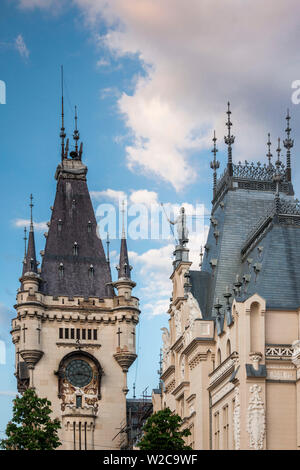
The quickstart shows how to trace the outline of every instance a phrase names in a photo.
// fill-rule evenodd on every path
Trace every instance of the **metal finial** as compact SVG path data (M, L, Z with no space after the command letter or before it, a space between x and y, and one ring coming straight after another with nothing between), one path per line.
M77 122L78 118L77 113L77 107L75 104L75 129L73 134L73 138L75 142L75 150L77 154L78 152L78 143L79 137L80 139L79 132L77 126Z
M200 262L199 267L200 265L200 270L202 269L203 255L203 248L201 244L200 253Z
M109 232L107 232L107 238L106 242L107 248L107 263L110 263L110 259L109 246L110 245Z
M270 135L270 133L268 133L268 140L267 144L268 148L268 153L266 155L268 159L268 164L269 168L271 166L271 162L272 154L270 150L271 146Z
M27 241L27 229L28 228L24 227L24 242L25 246L24 259L26 259L26 255Z
M61 66L61 130L60 134L61 142L61 159L63 160L65 157L65 151L64 144L64 140L66 136L64 124L64 99L63 80L63 66Z
M123 199L122 204L122 211L121 209L122 215L122 238L126 238L125 235L125 202Z
M214 156L213 160L210 164L211 169L213 169L213 190L215 196L216 185L217 183L217 169L219 168L220 164L218 160L216 160L216 154L218 151L216 144L217 139L214 130L214 136L212 140L213 142L213 149L211 150Z
M30 231L33 231L33 212L32 210L34 206L33 201L33 196L31 193L30 198L30 205L29 203L30 209Z
M281 151L280 144L280 138L278 138L278 148L276 149L277 155L277 159L275 163L276 167L275 172L273 176L273 180L276 184L275 203L276 210L278 213L280 204L279 191L279 187L280 183L282 180L282 175L280 171L281 164L280 155Z
M290 120L291 118L289 113L289 109L287 109L287 114L286 118L287 122L287 128L285 129L286 135L286 139L283 140L284 147L285 147L287 151L286 162L286 166L287 180L291 182L291 148L293 148L294 142L294 140L290 138L290 134L291 130L290 125Z
M281 152L280 143L280 138L278 138L278 146L276 150L277 154L277 159L276 164L275 162L277 168L279 168L281 164L280 156Z
M225 143L228 147L228 166L229 174L231 177L233 173L232 160L232 146L234 142L235 138L231 133L232 122L231 121L230 117L231 113L230 108L230 102L228 102L228 109L226 113L228 117L226 124L228 131L227 136L224 137Z

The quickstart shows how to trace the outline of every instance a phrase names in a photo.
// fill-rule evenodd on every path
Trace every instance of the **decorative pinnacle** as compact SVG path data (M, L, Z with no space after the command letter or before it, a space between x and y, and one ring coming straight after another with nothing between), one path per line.
M280 171L281 162L280 157L281 148L280 147L280 138L278 138L278 148L276 149L277 153L277 159L275 163L276 167L275 173L273 176L273 180L276 184L275 203L276 207L276 211L278 212L280 200L279 202L279 185L282 180L282 175Z
M270 151L271 144L270 137L270 133L268 133L268 140L267 144L268 148L268 153L266 155L268 159L269 165L268 164L269 168L271 166L271 162L272 154Z
M30 198L30 205L29 203L30 209L30 231L33 231L33 214L32 210L34 206L33 201L33 197L31 193Z
M200 271L202 267L203 255L203 248L201 244L200 253L200 265L199 263Z
M64 140L66 136L64 124L64 107L63 80L63 66L61 66L61 89L62 93L61 100L61 116L62 122L60 135L61 141L61 159L63 160L65 157Z
M292 148L294 144L294 140L290 138L290 134L291 130L290 125L290 119L289 110L288 108L286 117L287 123L287 127L285 131L286 133L286 139L284 139L283 143L285 148L287 149L286 164L287 180L291 182L291 148Z
M213 188L215 194L216 185L217 181L217 169L219 168L220 164L218 160L216 160L216 154L218 151L218 149L216 147L216 143L217 139L214 130L214 136L212 140L213 142L213 149L210 151L212 152L214 156L213 161L210 162L210 166L214 173L213 174Z
M222 308L222 304L219 302L219 298L216 298L216 304L214 306L217 311L217 316L221 315L220 314L220 309Z
M73 134L73 138L75 142L75 150L77 154L78 152L78 142L79 138L80 138L78 129L77 128L77 118L78 120L77 111L77 107L75 104L75 129Z
M235 138L231 133L232 121L231 123L230 117L231 113L230 108L230 102L228 102L228 109L226 113L228 115L228 119L227 120L226 125L228 129L228 133L227 136L224 137L225 143L227 146L228 144L228 162L229 172L232 177L232 149L231 147L234 142Z

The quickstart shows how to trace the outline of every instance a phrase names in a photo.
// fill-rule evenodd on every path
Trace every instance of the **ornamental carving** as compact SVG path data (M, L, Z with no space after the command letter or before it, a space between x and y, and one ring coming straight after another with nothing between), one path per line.
M162 356L163 370L165 370L168 366L170 362L170 356L169 352L170 346L170 334L168 329L164 327L162 329L161 327L162 335L162 343L163 341Z
M235 450L240 450L240 401L239 388L235 388L234 400L233 421L233 430L234 442Z
M265 433L265 413L264 404L260 395L262 388L257 384L255 384L250 387L250 396L248 409L247 422L247 430L249 434L249 444L250 448L257 450L261 450L263 449Z

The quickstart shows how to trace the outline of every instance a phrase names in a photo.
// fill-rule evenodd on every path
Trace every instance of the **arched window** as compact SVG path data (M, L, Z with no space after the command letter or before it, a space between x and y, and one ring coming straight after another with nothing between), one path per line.
M218 348L217 355L217 365L218 367L221 363L221 352L220 348Z
M228 338L226 347L227 357L231 355L231 347L230 338L229 340Z

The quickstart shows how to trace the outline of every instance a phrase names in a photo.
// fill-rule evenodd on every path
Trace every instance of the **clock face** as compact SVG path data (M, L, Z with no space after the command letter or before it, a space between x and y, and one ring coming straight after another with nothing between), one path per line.
M93 372L91 367L86 361L79 359L72 360L67 366L65 373L67 379L73 386L78 387L83 387L90 383L93 376Z

